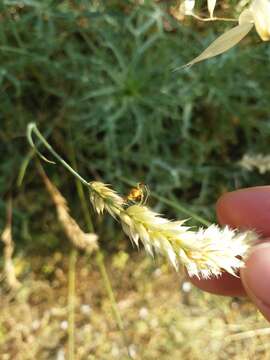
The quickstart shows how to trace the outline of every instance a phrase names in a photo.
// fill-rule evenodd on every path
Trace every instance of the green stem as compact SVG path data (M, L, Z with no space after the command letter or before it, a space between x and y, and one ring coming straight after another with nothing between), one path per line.
M212 224L211 223L202 217L193 212L182 205L171 200L161 196L156 193L151 191L151 196L164 203L165 204L170 206L186 215L190 216L194 219L198 221L200 223L206 226L210 226ZM135 186L135 182L132 181L122 176L118 176L119 179L123 182L131 186Z
M17 179L17 185L19 188L22 184L27 168L30 162L30 161L36 153L37 151L38 146L40 145L40 141L39 140L35 146L34 144L34 148L31 149L25 157L21 164L19 172ZM65 113L65 107L63 107L60 111L57 117L55 122L44 132L44 138L47 139L52 132L55 127L56 123L62 119ZM28 124L28 132L31 131L32 124ZM33 142L30 142L32 147L33 147ZM32 134L28 134L28 136L31 135Z
M75 182L78 195L82 208L84 218L87 228L88 232L94 232L94 228L89 209L82 184L79 180L80 179L76 178ZM74 169L77 170L77 163L75 154L72 141L71 140L70 154L71 162Z
M101 273L102 279L108 296L111 304L112 310L118 326L120 330L126 346L127 348L128 354L129 352L126 339L124 332L125 331L122 319L119 311L118 308L115 297L109 277L105 266L103 253L99 250L97 253L96 258L96 262L98 266Z
M118 327L120 331L129 357L131 358L129 351L128 342L124 331L125 331L122 319L119 311L111 282L105 265L103 254L99 247L96 254L95 260L100 272L105 289L109 298L113 314ZM90 232L94 231L93 223L91 217L87 204L83 187L81 182L76 178L76 184L77 192L81 203L85 222L87 226L87 230ZM75 169L77 168L76 159L73 148L72 146L71 151L72 164Z
M105 266L104 257L102 251L98 248L95 258L98 267L101 275L104 286L110 301L114 317L118 327L121 332L122 336L128 352L129 352L128 345L124 332L124 328L123 323L117 304L109 276ZM87 208L85 196L81 183L77 179L76 181L77 191L82 204L82 208L84 216L85 221L89 232L93 232L93 226L92 222L91 217Z
M39 131L35 123L29 123L27 129L27 137L30 144L36 151L42 159L48 162L52 163L52 161L50 161L43 156L37 149L33 141L32 137L32 133L36 133L35 134L43 144L58 161L72 174L84 185L88 187L88 188L91 187L89 183L83 178L65 161L52 147L43 136Z
M20 168L19 173L17 179L17 185L19 188L22 184L26 171L30 161L34 155L35 154L35 150L33 149L31 149L22 162Z
M180 211L185 214L192 217L192 218L196 220L200 223L206 226L210 226L211 224L210 222L199 215L198 215L192 211L186 208L182 205L171 200L154 193L153 196L154 197L158 200L170 206L175 209Z
M75 341L74 337L75 321L75 317L74 313L75 309L75 278L76 272L77 250L73 247L70 252L69 258L69 262L68 285L68 360L74 360L75 358Z

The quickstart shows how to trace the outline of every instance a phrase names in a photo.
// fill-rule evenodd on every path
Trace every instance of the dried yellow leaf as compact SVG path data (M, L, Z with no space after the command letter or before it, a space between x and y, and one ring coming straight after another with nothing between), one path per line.
M42 177L48 191L56 207L58 218L67 236L74 246L82 250L84 250L88 253L92 253L93 251L97 250L98 246L97 239L98 241L98 236L93 233L87 233L83 232L77 222L73 219L69 213L69 209L66 200L60 192L51 182L43 170L40 169L40 173Z
M208 47L197 57L183 67L189 67L197 63L210 58L214 57L223 53L230 49L242 40L249 32L252 28L254 24L248 23L244 23L233 28L223 34L219 37Z
M245 9L240 15L238 21L239 21L239 25L241 25L247 23L254 23L254 19L253 12L249 9Z

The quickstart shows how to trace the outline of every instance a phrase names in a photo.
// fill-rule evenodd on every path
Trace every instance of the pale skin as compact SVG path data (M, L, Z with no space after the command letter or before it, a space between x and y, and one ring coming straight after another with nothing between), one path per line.
M260 243L254 246L246 262L246 266L240 272L240 279L225 273L218 279L202 280L195 278L190 278L191 282L201 289L218 295L237 296L248 296L262 313L266 319L270 322L270 186L264 186L262 187L257 187L242 189L224 194L218 201L216 209L218 220L221 225L228 225L234 228L239 228L245 230L249 229L256 230L261 236Z

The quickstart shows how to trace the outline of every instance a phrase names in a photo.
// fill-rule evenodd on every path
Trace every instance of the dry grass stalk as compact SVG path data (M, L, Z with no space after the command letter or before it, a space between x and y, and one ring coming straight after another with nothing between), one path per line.
M257 336L269 336L270 334L270 328L268 327L264 328L258 329L254 329L230 335L226 337L226 342L233 341L237 341L245 339L249 339L254 337Z
M4 244L4 270L6 278L7 283L11 289L16 289L21 285L19 281L18 281L16 277L15 270L12 259L12 257L14 250L14 243L12 237L12 203L11 198L8 203L7 210L7 221L6 226L2 233L1 238L1 239Z
M40 169L40 173L48 191L56 207L57 211L58 218L64 229L67 236L75 247L79 249L83 250L90 254L99 248L97 243L98 237L95 233L84 233L78 224L71 216L69 212L69 208L66 200L55 186L51 182L43 170Z

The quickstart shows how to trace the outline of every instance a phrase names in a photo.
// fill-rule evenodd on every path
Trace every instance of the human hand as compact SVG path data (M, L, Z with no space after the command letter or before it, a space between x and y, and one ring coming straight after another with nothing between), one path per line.
M219 223L222 225L228 225L233 228L239 228L245 230L249 229L257 231L262 237L259 244L254 246L246 262L246 266L240 272L240 278L234 277L227 273L223 273L221 277L207 280L200 280L194 277L190 279L193 284L202 289L209 292L221 295L238 296L247 296L251 299L268 321L270 321L270 186L257 187L242 189L224 194L218 201L216 210Z

